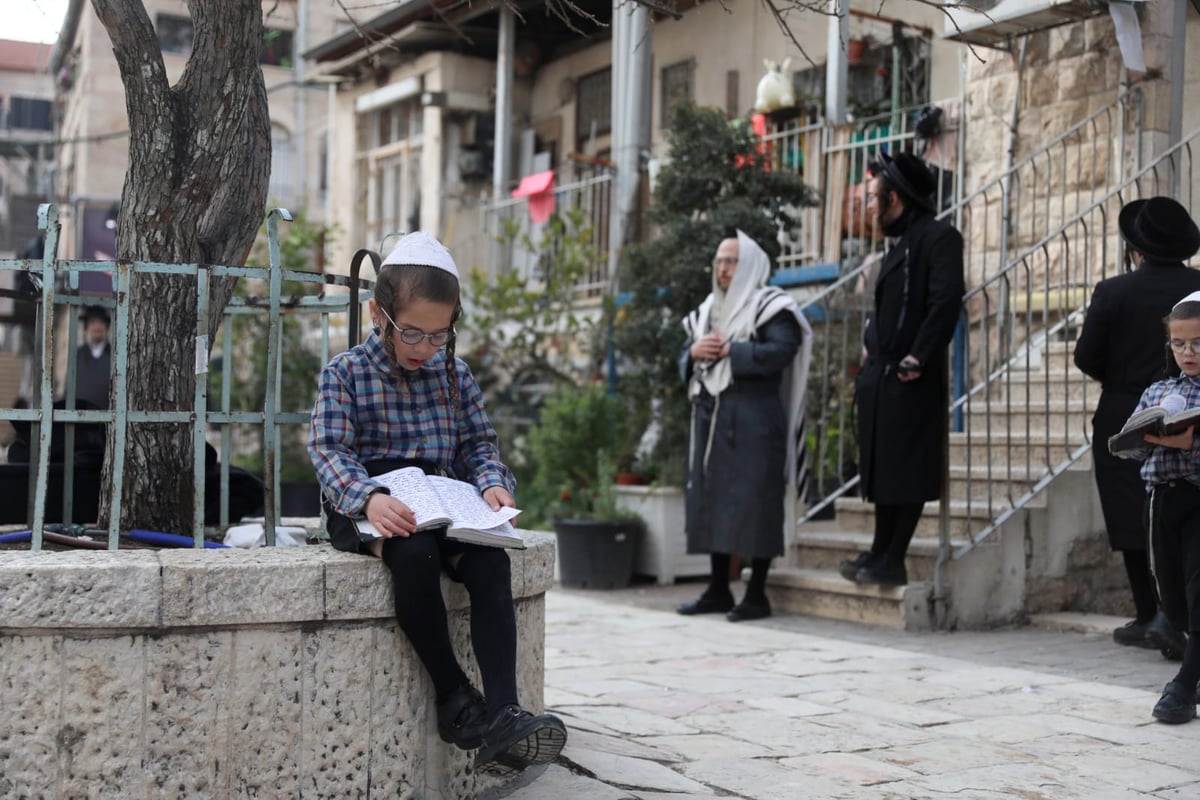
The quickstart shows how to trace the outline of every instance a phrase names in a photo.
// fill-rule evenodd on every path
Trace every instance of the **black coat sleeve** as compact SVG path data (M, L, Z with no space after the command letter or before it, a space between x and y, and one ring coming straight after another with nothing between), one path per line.
M941 354L951 341L960 315L964 290L963 242L961 234L953 228L947 226L931 241L927 255L928 275L928 286L926 310L910 352L923 365Z

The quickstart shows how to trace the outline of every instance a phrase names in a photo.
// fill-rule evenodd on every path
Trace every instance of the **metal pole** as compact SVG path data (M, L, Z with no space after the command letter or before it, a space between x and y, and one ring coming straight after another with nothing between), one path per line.
M1183 0L1174 0L1172 6L1174 11L1170 30L1175 33L1170 36L1171 46L1170 89L1170 114L1167 147L1168 150L1182 140L1182 126L1185 71L1187 15L1188 3ZM1170 196L1178 198L1180 189L1180 166L1173 158L1170 179ZM1181 153L1177 158L1183 158Z
M499 29L497 49L497 73L493 173L493 200L498 201L505 197L511 175L513 59L515 36L515 20L513 8L505 3L499 10Z
M839 125L845 122L847 98L848 68L846 46L849 36L848 0L829 0L831 14L828 25L825 117L828 124Z

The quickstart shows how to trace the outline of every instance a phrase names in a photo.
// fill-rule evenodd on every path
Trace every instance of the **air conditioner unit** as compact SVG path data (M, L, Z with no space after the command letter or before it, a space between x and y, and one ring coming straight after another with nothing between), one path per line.
M969 44L1006 49L1011 38L1058 26L1077 22L1108 13L1108 0L966 0L960 6L943 8L946 17L944 38Z

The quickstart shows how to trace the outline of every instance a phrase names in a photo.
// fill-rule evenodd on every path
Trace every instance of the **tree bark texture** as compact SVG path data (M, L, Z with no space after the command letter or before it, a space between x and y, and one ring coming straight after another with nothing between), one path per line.
M157 34L141 0L91 0L111 40L124 85L130 130L129 156L117 229L119 260L224 265L243 265L264 215L270 168L270 125L266 92L259 57L264 28L259 0L187 0L194 27L193 48L181 79L169 86ZM179 411L192 409L195 386L196 278L134 273L130 294L128 405L130 411ZM192 534L193 444L189 426L149 422L129 427L121 500L121 529L138 528ZM235 283L232 279L210 280L209 336L215 336ZM113 495L114 431L110 430L104 476L101 525L107 524L107 499Z

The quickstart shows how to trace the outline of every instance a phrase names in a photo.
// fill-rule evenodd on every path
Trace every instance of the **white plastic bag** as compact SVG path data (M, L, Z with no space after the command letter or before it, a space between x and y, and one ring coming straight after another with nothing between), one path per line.
M265 546L266 540L265 529L263 523L250 523L231 527L225 532L224 543L229 546L249 549ZM300 527L284 526L276 526L275 531L276 546L299 546L306 544L306 530Z

